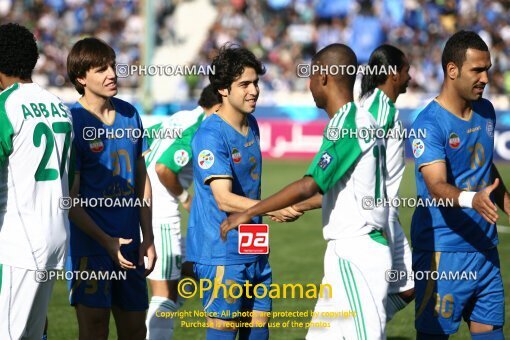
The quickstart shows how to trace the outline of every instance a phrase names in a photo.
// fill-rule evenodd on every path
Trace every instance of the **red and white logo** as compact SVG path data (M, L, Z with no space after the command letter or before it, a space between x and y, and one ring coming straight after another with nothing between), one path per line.
M238 250L239 254L269 254L269 226L266 224L240 224L238 230L239 234L238 241Z

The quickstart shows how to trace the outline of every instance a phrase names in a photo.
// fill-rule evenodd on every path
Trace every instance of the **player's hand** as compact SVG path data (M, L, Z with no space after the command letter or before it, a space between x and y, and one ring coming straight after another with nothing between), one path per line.
M130 244L132 241L132 239L116 238L110 237L106 249L108 253L113 260L120 268L128 270L130 269L134 269L137 267L133 263L125 259L122 254L120 249L122 245Z
M187 200L186 201L182 203L183 208L189 213L191 208L192 197L193 196L189 195Z
M147 265L145 269L145 276L148 276L154 269L157 258L157 256L155 248L154 243L149 241L143 240L140 245L139 252L139 263L137 263L141 266L144 265L144 259L145 255L148 258Z
M496 223L498 217L497 208L493 202L491 201L490 196L491 192L495 190L499 184L499 180L497 177L493 184L478 192L477 192L473 198L472 206L477 212L481 214L484 219L488 222L492 224Z
M277 211L276 211L268 213L269 216L271 216L271 220L281 223L282 222L292 222L296 220L301 216L303 215L303 212L301 212L295 209L291 206L288 207Z
M241 224L246 223L251 221L252 217L252 216L243 212L239 212L241 213L235 213L231 214L228 218L224 220L220 226L221 239L226 240L228 231L238 227Z

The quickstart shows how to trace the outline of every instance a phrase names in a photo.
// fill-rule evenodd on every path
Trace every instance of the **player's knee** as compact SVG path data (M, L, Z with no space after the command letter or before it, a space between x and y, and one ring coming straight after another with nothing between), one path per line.
M416 339L419 340L448 340L449 336L450 335L442 334L431 334L423 333L418 331L417 334Z
M118 327L117 329L118 335L118 339L121 340L144 340L146 339L147 329L145 323L141 323L143 324L137 324L136 327L125 328L121 331Z

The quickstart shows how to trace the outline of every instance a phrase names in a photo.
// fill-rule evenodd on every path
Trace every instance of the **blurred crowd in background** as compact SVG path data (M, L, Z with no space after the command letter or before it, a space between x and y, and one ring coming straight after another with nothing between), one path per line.
M330 43L339 42L347 44L353 48L362 64L367 62L370 52L381 43L387 42L398 46L407 53L413 66L411 70L411 90L436 94L442 81L441 52L446 39L457 30L468 29L479 33L491 49L492 61L490 94L510 93L510 1L476 0L239 0L210 0L218 11L218 16L195 60L196 64L208 64L218 48L228 41L237 42L251 49L266 64L267 74L261 79L266 90L306 91L307 81L296 76L296 64L309 62L314 53ZM141 14L142 0L0 0L0 23L17 22L30 28L38 38L41 54L34 79L43 85L60 87L69 84L66 74L66 57L71 46L79 39L88 35L99 37L113 46L117 54L117 63L139 63L145 22ZM154 0L157 22L156 44L180 44L173 33L172 14L183 0ZM138 80L127 85L134 88L140 85Z

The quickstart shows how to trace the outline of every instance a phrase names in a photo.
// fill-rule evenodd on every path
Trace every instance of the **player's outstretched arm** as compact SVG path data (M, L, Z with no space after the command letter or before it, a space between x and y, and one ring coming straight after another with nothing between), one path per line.
M243 212L230 215L227 219L223 221L220 228L221 230L221 238L226 239L227 232L235 228L240 224L249 222L254 216L262 215L272 211L278 210L306 200L319 192L319 187L312 177L307 176L287 186L277 193L261 201L252 207Z
M217 178L210 182L211 189L216 202L220 210L229 213L241 212L244 211L258 203L259 201L232 193L232 183L231 179L221 178ZM296 220L303 213L296 211L290 207L286 207L275 211L267 212L267 215L272 216L273 220L280 222L288 222Z
M443 161L422 166L420 169L428 189L433 199L452 200L455 207L474 208L488 223L496 223L498 216L496 207L490 198L491 192L495 190L499 184L499 178L493 184L478 192L465 192L452 185L447 182L447 176L446 165Z
M160 163L156 163L155 170L158 176L159 180L167 190L169 192L174 196L177 197L187 211L190 212L192 197L182 186L178 179L178 175L166 166Z
M143 203L140 208L140 224L143 238L139 250L139 265L144 265L144 257L147 256L148 260L147 266L145 272L146 277L153 271L157 257L154 244L154 238L152 226L152 213L151 206L147 206ZM143 157L140 157L136 162L137 171L135 179L135 186L138 199L143 202L151 202L152 194L150 180L147 174L145 162Z
M492 178L499 179L500 185L494 191L494 196L496 204L510 217L510 196L499 172L494 163L492 166Z
M306 200L293 205L292 207L296 210L300 212L303 212L311 210L318 209L322 207L322 201L323 195L317 192L314 196Z
M120 252L120 248L122 245L131 243L133 239L114 238L105 233L92 219L84 209L80 206L73 206L69 211L69 219L84 232L98 242L102 247L106 249L108 253L117 265L123 269L133 269L135 268L134 264L124 258ZM71 199L73 200L79 196L80 178L80 172L75 172L74 180L70 192Z

